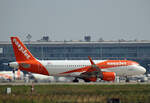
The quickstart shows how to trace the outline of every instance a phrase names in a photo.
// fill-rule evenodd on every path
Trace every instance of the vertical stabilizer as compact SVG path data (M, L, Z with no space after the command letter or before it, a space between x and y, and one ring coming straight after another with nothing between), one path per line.
M40 74L49 75L49 73L45 67L41 64L42 63L33 57L33 56L26 47L19 39L18 37L11 37L11 41L13 46L14 53L16 58L16 62L12 62L8 64L12 67L15 67L19 69L19 70L17 74L18 75L20 75L19 71L22 70L26 71Z
M11 37L11 41L13 46L14 53L16 58L16 61L22 61L31 60L35 59L26 47L19 39L18 37Z

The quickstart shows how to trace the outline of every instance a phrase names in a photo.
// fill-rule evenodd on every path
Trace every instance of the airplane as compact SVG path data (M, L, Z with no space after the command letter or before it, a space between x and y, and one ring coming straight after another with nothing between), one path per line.
M74 77L73 83L74 82L79 82L79 79L83 79L86 82L96 82L98 78L99 79L106 81L114 81L116 76L129 76L143 74L146 72L146 69L143 67L138 63L134 61L128 60L92 60L90 56L88 56L89 60L39 60L34 57L26 47L20 40L18 37L11 37L11 40L14 52L16 58L16 62L11 62L10 61L9 66L13 68L18 68L21 70L27 71L33 73L41 74L51 76L70 77Z
M34 80L34 81L39 82L39 81L42 82L40 81L49 82L54 81L54 77L52 76L45 75L33 73L30 73L30 74Z
M69 78L64 77L60 77L50 76L39 74L34 73L30 73L30 74L35 82L71 82L72 80L73 79L69 77Z
M14 71L4 71L0 71L0 80L10 80L11 81L15 79L20 80L22 77L23 79L23 72L18 69L19 70L15 71L14 72L18 72L17 73L13 73L13 72Z

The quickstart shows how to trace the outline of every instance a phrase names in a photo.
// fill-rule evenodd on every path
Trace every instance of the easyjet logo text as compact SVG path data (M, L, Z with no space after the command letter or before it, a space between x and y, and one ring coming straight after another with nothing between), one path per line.
M126 65L128 63L124 62L108 62L107 65Z
M31 58L30 57L30 55L26 52L28 51L24 49L21 45L22 44L18 44L20 43L15 39L13 39L13 41L17 47L19 51L21 51L24 55L26 58L27 59Z

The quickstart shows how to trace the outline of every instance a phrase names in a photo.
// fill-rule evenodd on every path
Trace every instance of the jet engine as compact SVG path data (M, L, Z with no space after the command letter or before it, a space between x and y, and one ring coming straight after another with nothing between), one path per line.
M116 76L117 75L113 72L102 72L102 74L101 79L107 81L114 81Z
M18 68L19 66L20 65L16 62L10 62L9 65L11 68Z

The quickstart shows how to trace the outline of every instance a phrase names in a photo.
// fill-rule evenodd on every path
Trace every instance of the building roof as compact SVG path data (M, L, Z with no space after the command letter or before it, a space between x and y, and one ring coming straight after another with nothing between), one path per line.
M149 44L150 42L150 41L120 41L122 42L116 41L102 41L104 42L96 41L92 41L88 42L82 41L50 41L46 42L42 41L31 41L29 42L25 41L22 43L27 44L144 44L142 43L147 44ZM0 41L0 44L11 44L11 41Z

